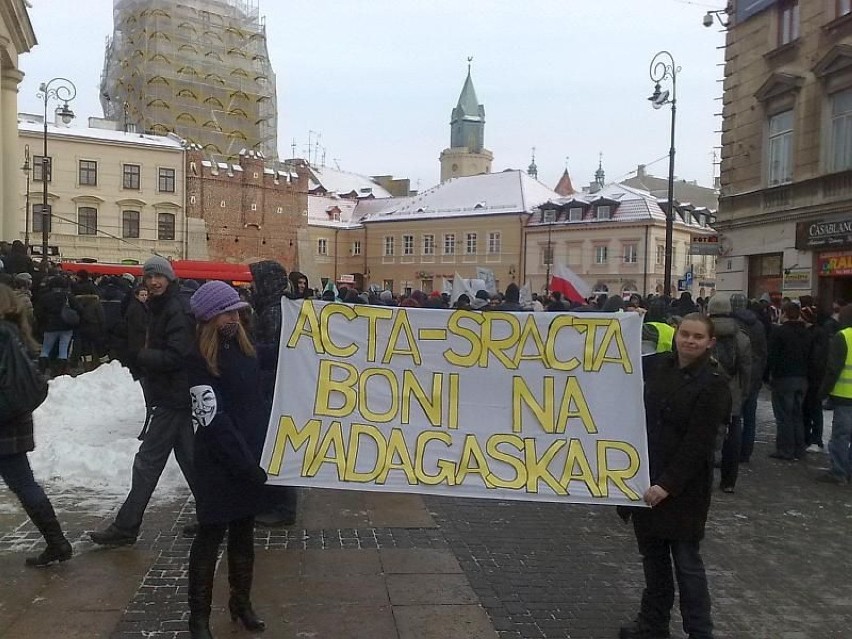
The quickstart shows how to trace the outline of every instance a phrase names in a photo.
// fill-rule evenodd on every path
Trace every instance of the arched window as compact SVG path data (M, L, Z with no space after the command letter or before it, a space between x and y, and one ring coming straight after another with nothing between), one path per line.
M122 238L140 238L140 212L133 210L127 210L122 212Z
M175 239L175 215L170 213L158 213L158 240L164 240L166 241Z
M78 207L78 235L83 235L92 236L97 235L97 209L92 207Z

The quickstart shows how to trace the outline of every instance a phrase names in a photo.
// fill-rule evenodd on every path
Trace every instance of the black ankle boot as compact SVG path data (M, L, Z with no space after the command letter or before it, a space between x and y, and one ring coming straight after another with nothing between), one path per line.
M64 535L54 510L49 500L45 500L31 506L25 506L25 510L44 538L48 545L39 555L26 558L25 562L27 566L33 566L37 567L46 566L54 562L63 562L71 558L73 551L71 545Z
M245 629L251 631L261 631L265 630L266 626L265 622L257 616L252 607L250 602L246 603L240 603L233 595L229 600L229 609L232 622L240 621Z
M213 639L209 626L209 617L197 616L191 613L189 623L190 639Z
M667 639L671 636L669 629L665 627L659 628L650 626L642 619L638 619L621 627L619 633L619 639Z

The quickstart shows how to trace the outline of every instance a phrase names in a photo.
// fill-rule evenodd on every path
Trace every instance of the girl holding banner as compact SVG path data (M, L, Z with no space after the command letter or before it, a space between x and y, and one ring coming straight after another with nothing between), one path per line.
M255 515L265 509L263 487L267 476L258 464L271 408L263 396L259 365L254 348L240 321L238 311L248 306L231 286L219 281L211 281L201 286L191 297L190 307L198 322L195 350L188 366L195 432L194 461L197 478L196 507L199 529L191 547L189 569L190 636L194 639L211 639L209 625L215 569L219 548L227 531L228 574L230 589L229 611L233 621L239 620L248 631L261 631L266 625L254 612L250 599L254 559L253 535Z
M697 312L684 316L675 336L675 352L656 355L646 377L645 394L646 423L649 453L650 486L643 496L648 508L632 510L634 530L642 559L646 584L636 620L620 629L620 639L656 639L670 636L669 626L674 597L673 563L679 589L683 628L691 639L712 639L711 602L699 544L703 537L712 491L714 447L719 426L728 414L731 402L726 375L709 355L715 341L713 323Z

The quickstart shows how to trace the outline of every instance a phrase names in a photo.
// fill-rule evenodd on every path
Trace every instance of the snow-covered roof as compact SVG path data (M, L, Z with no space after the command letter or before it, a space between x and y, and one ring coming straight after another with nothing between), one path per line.
M559 212L554 222L568 224L576 224L605 222L633 222L651 220L665 222L666 218L665 210L666 200L660 200L649 192L620 183L612 183L604 186L595 193L574 194L550 199ZM682 205L675 201L675 222L697 229L711 230L708 225L714 216L713 212L705 208L696 208L689 204ZM543 219L545 206L533 213L527 224L531 226L549 224ZM596 205L607 205L611 207L609 219L597 219L595 209ZM579 220L570 220L570 208L581 207L585 208L583 218Z
M314 191L320 186L328 193L343 195L354 193L357 198L387 198L392 197L390 193L367 176L349 172L337 170L326 166L319 166L309 165L312 177L309 181L309 190Z
M177 137L169 135L165 136L88 127L60 126L48 122L48 136L52 138L77 138L108 143L118 143L151 147L173 150L183 150L183 144ZM43 123L39 117L39 120L19 119L17 129L21 132L43 135Z
M362 218L365 222L397 220L479 216L483 215L531 213L542 203L560 198L557 193L520 170L508 170L503 172L453 178L413 196L405 198L396 198L386 206L377 209Z
M332 196L307 195L308 222L309 226L319 226L331 228L348 228L354 225L353 215L358 201Z

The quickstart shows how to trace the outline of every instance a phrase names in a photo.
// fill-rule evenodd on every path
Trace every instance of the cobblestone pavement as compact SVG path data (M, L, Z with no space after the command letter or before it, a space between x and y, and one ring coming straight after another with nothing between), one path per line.
M620 521L613 508L410 496L342 491L308 491L298 524L288 529L257 530L255 539L259 565L254 600L261 613L272 621L265 638L357 639L612 638L637 609L643 581L631 528ZM718 639L824 639L852 637L852 581L849 577L848 541L852 523L852 488L815 483L814 476L828 464L825 454L813 454L800 463L781 462L767 458L774 428L767 398L760 401L758 444L751 464L742 467L735 495L715 493L703 553L710 581ZM0 501L0 639L49 638L186 639L186 573L190 541L180 536L181 527L192 520L192 503L186 497L150 508L139 542L132 548L104 551L93 547L84 532L103 526L104 519L63 503L62 518L78 554L59 568L37 571L24 569L21 556L42 546L40 536L13 506L7 492ZM228 584L220 573L214 602L215 636L249 636L230 627L224 605ZM683 637L676 611L672 637Z
M735 495L715 492L702 553L709 577L717 639L823 639L852 637L852 579L850 573L849 541L852 530L852 488L816 483L813 478L829 463L825 454L811 454L806 461L792 463L768 459L775 433L768 397L759 402L758 444L750 464L742 466ZM541 638L603 639L617 637L619 626L635 615L644 581L631 527L623 524L612 508L555 505L520 502L427 498L426 503L502 639ZM683 637L677 617L672 621L672 637Z

